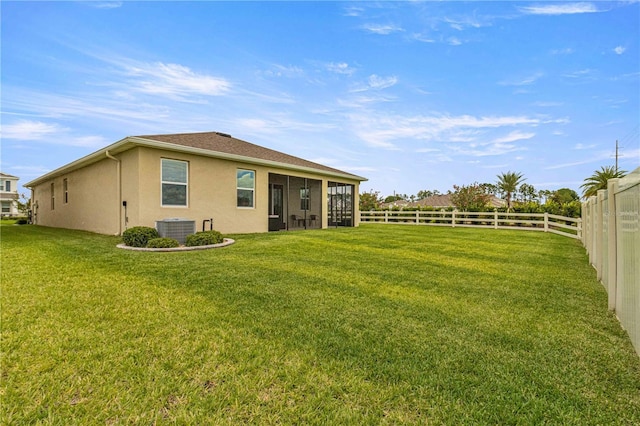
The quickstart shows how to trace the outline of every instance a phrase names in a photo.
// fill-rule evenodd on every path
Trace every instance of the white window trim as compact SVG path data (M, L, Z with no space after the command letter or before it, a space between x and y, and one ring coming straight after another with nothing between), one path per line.
M256 208L255 204L256 194L255 195L256 189L256 178L257 174L255 170L240 168L236 169L236 209L250 210ZM237 175L239 171L245 171L253 173L253 188L239 188L238 183ZM237 190L252 190L252 206L238 206L237 199Z
M160 167L160 201L161 207L166 208L189 208L189 162L184 160L180 160L168 158L161 158ZM186 165L186 181L184 184L179 182L168 182L163 181L163 160L185 163ZM186 196L185 205L181 205L163 204L163 183L175 185L184 185L186 188Z

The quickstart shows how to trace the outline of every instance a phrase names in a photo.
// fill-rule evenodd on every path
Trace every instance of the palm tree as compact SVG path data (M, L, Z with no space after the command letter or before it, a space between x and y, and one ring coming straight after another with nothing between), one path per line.
M509 212L511 205L512 194L516 192L519 184L526 179L523 179L523 175L519 173L508 171L510 172L503 173L497 176L498 178L497 186L500 191L504 194L507 202L507 208Z
M600 170L595 171L593 175L585 179L584 182L579 188L583 188L583 198L587 198L596 195L598 190L607 189L607 183L609 179L623 177L626 173L626 171L618 170L613 166L602 166Z

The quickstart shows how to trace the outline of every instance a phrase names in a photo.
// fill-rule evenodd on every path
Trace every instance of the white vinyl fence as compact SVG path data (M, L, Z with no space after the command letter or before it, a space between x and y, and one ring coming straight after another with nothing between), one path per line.
M361 211L361 222L390 223L401 224L458 227L474 227L500 229L511 229L550 232L573 238L582 239L582 220L578 218L572 218L544 213L522 213L488 212L430 211Z
M596 270L598 276L608 293L608 307L616 313L622 326L626 329L637 352L640 356L640 168L638 168L622 179L609 179L607 190L598 191L597 196L590 197L582 206L584 229L582 241L588 253L590 262Z

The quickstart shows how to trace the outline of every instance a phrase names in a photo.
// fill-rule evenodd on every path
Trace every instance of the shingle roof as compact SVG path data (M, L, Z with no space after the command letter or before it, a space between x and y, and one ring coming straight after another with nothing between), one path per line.
M258 164L264 164L285 169L317 173L365 182L368 179L356 175L253 144L218 132L201 133L166 134L156 135L130 136L52 171L29 182L23 186L31 188L47 180L76 169L81 168L102 160L106 157L113 159L112 154L117 154L138 145L180 151L193 152L199 155L217 157Z
M359 176L297 157L247 142L243 140L235 138L227 134L218 132L206 132L202 133L193 133L150 135L134 136L134 138L138 138L173 144L228 154L236 155L244 157L269 161L319 170L353 176L354 179L363 180Z

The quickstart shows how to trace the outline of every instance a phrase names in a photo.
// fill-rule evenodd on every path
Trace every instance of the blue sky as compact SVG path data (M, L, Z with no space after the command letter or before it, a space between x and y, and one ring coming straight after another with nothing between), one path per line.
M360 191L415 194L423 188L445 192L455 184L494 183L501 172L518 171L537 189L571 188L579 192L580 183L603 165L614 165L615 141L620 140L620 167L628 171L640 166L640 1L598 2L173 2L1 2L1 69L2 171L27 181L130 135L216 131L366 177Z

